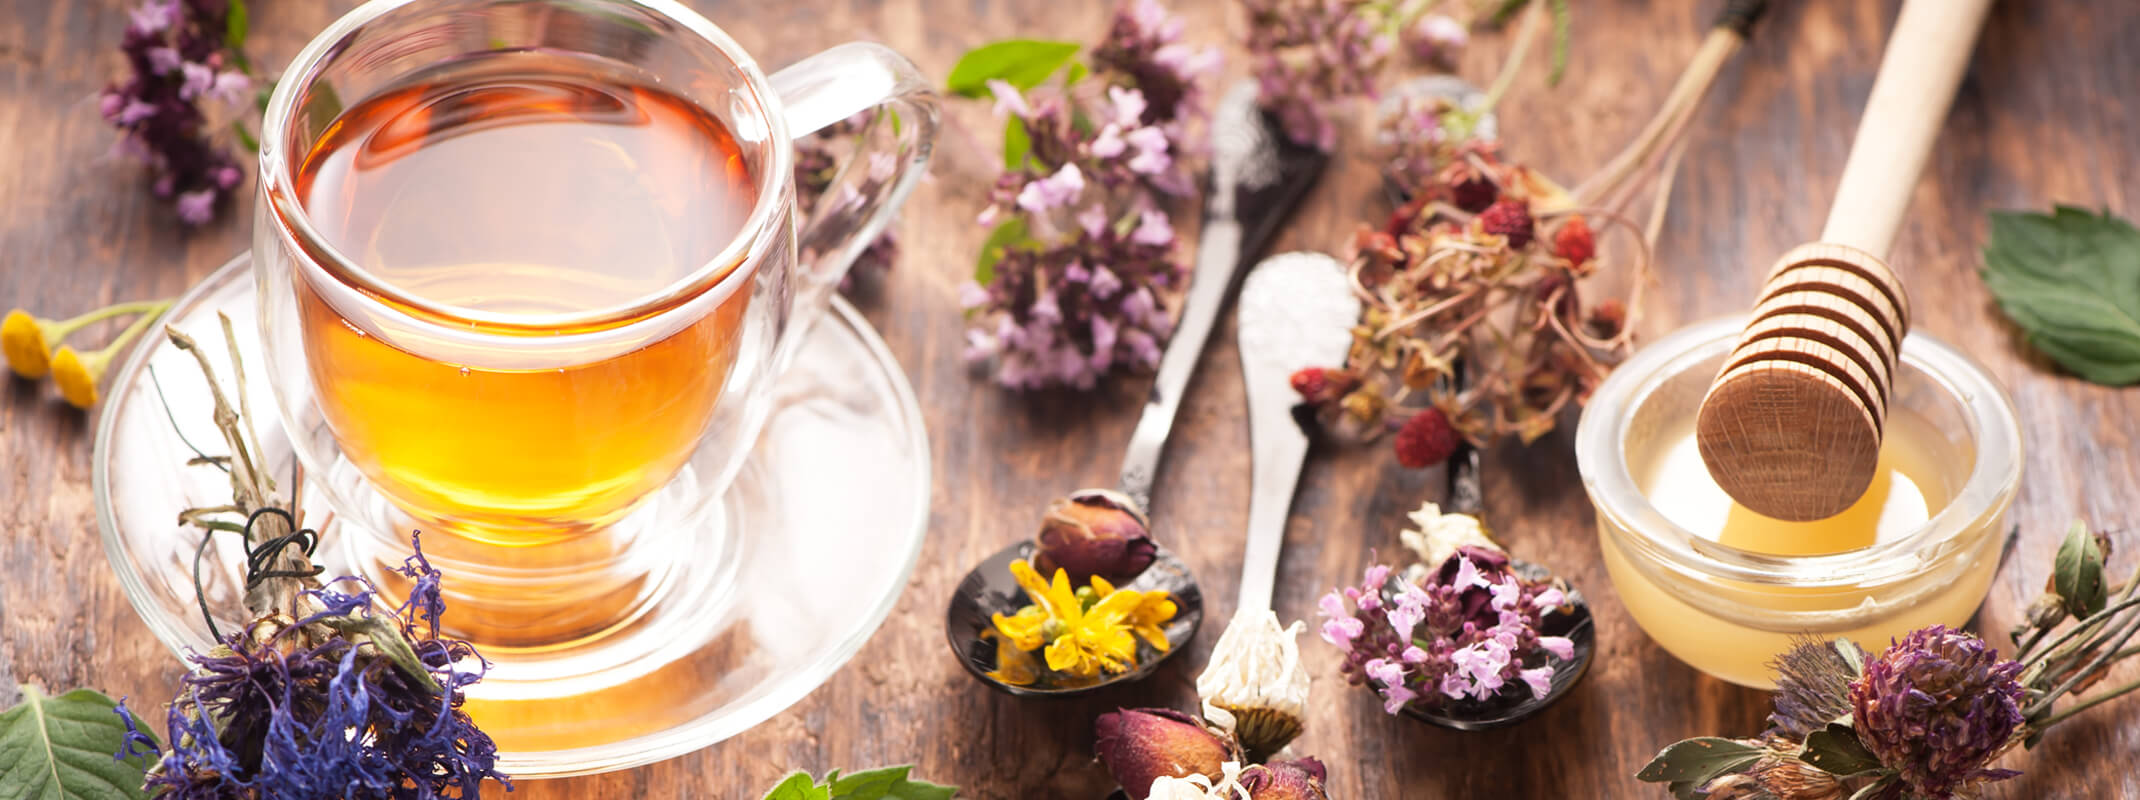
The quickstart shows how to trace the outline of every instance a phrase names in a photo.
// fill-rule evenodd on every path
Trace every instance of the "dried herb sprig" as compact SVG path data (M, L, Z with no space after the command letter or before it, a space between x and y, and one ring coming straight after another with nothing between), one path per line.
M1325 430L1347 438L1370 439L1393 430L1398 461L1411 468L1445 461L1461 439L1481 447L1507 436L1530 442L1555 428L1564 410L1585 400L1618 360L1632 350L1633 327L1652 274L1650 255L1669 205L1670 183L1695 109L1727 59L1741 47L1760 2L1731 3L1655 117L1626 149L1573 191L1504 156L1497 143L1480 138L1479 123L1505 93L1546 17L1532 13L1518 29L1509 59L1480 104L1460 107L1446 99L1410 99L1382 118L1386 183L1401 205L1379 226L1362 225L1351 243L1353 284L1365 307L1352 349L1343 365L1301 371L1292 382ZM1636 242L1624 297L1595 298L1594 277L1609 273L1593 223L1632 234ZM1639 224L1624 211L1645 186L1654 186L1647 221ZM1458 363L1470 366L1468 385L1451 380Z
M123 134L118 149L147 163L153 174L151 189L157 197L170 201L180 221L196 227L213 219L222 199L231 195L245 174L212 125L205 107L215 104L242 109L254 95L254 78L243 50L248 31L248 14L244 0L148 0L131 12L120 46L128 65L128 76L107 86L98 99L101 116ZM250 148L254 139L241 121L232 121L232 131Z
M444 608L439 574L417 550L398 571L412 581L409 597L395 609L378 608L376 588L366 579L345 576L322 584L309 556L318 534L299 525L260 460L236 337L226 316L221 322L239 399L234 408L202 347L176 328L165 328L172 345L194 357L209 386L217 428L230 452L227 457L200 459L226 471L233 487L231 504L186 510L179 518L207 532L239 532L246 540L244 605L251 621L206 653L189 653L190 671L166 716L169 749L137 731L137 718L121 704L116 710L130 731L123 756L148 755L153 762L144 782L159 797L246 800L289 797L390 798L475 798L486 781L506 781L496 769L496 747L462 710L465 688L481 679L486 663L470 644L439 633Z
M1780 673L1770 731L1750 739L1695 738L1670 745L1636 775L1640 780L1663 783L1680 800L1827 800L1846 797L1874 800L1941 800L1968 795L1975 787L2021 774L1991 766L2014 746L2034 747L2050 727L2081 712L2140 690L2138 679L2081 698L2117 666L2140 654L2140 573L2114 585L2104 577L2110 539L2076 521L2056 552L2050 584L2011 633L2019 644L2013 658L2005 659L1977 636L1937 625L1910 632L1873 658L1848 641L1803 640L1772 664Z

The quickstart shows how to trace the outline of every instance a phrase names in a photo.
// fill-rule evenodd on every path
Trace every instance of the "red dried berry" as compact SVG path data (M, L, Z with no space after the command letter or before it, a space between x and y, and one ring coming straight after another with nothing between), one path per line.
M1453 455L1461 441L1446 415L1439 409L1430 407L1420 411L1405 422L1394 437L1394 447L1399 463L1408 468L1425 468L1445 461Z
M1328 387L1324 368L1316 367L1307 367L1296 371L1290 378L1290 385L1305 401L1316 402L1324 395Z
M1478 219L1486 232L1506 237L1511 249L1521 249L1532 241L1534 234L1534 221L1526 205L1520 201L1506 199L1495 202L1480 213Z
M1470 177L1455 183L1451 186L1451 200L1454 205L1467 212L1477 213L1487 208L1498 200L1498 188L1493 182L1482 175L1474 174Z
M1569 262L1571 269L1579 270L1596 256L1594 233L1582 216L1572 216L1555 233L1553 239L1554 253Z
M1627 320L1627 308L1621 301L1614 299L1606 299L1598 303L1592 310L1587 325L1592 335L1602 338L1610 338L1618 335L1625 327Z

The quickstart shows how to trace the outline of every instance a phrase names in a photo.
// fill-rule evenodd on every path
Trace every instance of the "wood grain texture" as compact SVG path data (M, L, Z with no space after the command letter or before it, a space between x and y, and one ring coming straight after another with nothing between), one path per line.
M948 656L940 628L945 595L970 563L1032 530L1047 500L1072 488L1110 482L1147 379L1123 379L1092 395L1006 393L967 374L955 293L985 232L971 223L993 175L998 132L981 103L955 107L936 165L901 224L905 254L893 278L860 302L909 373L929 420L935 469L930 536L907 591L885 625L847 667L793 708L731 741L652 767L576 780L521 783L516 798L753 798L785 771L905 762L978 798L1099 798L1110 782L1091 758L1090 718L1115 706L1190 705L1193 677L1217 629L1147 683L1072 702L1024 702L981 690ZM2140 10L2126 4L2039 0L1997 4L1891 256L1915 294L1915 326L1977 356L2012 392L2028 438L2017 544L1978 620L1996 642L2043 585L2058 534L2076 514L2121 531L2122 566L2140 549L2140 459L2134 455L2140 392L2085 385L2024 350L1974 276L1988 208L2044 208L2056 200L2140 217L2140 111L2122 99L2140 78ZM1317 683L1301 751L1330 761L1335 798L1663 797L1629 776L1663 744L1688 735L1758 731L1768 696L1700 676L1657 648L1632 624L1608 582L1565 428L1533 445L1494 450L1485 461L1488 516L1515 548L1566 573L1594 599L1602 650L1586 682L1552 710L1516 729L1480 734L1444 732L1392 717L1336 677L1334 651L1314 640L1302 646ZM151 199L135 167L107 155L113 139L95 113L93 94L115 73L126 0L0 0L0 301L57 316L122 299L175 294L247 245L250 209L227 209L217 225L189 235ZM1700 113L1659 253L1664 277L1639 325L1651 337L1688 321L1748 309L1769 259L1818 232L1897 3L1804 0L1780 3ZM95 685L147 709L167 699L180 670L123 599L97 541L90 502L88 425L42 386L10 380L0 394L0 684ZM1549 93L1529 74L1500 113L1507 152L1569 182L1601 163L1645 121L1694 47L1715 3L1578 2L1569 80ZM938 76L970 45L1015 34L1098 38L1106 1L692 0L772 65L856 37L890 42ZM1192 562L1210 598L1233 598L1249 490L1243 391L1228 320L1191 386L1155 497L1157 536ZM1402 515L1438 490L1439 472L1403 472L1379 449L1317 448L1299 490L1274 603L1282 615L1309 617L1323 588L1356 578L1374 549L1393 550ZM2140 798L2140 700L2125 700L2059 727L2036 752L2006 759L2027 774L1990 792L1996 798ZM1347 155L1310 198L1277 247L1334 249L1383 208L1370 163ZM251 20L263 61L278 64L349 4L256 0ZM1185 1L1192 37L1215 42L1239 26L1222 3ZM1484 80L1506 43L1487 36L1464 58L1465 74Z

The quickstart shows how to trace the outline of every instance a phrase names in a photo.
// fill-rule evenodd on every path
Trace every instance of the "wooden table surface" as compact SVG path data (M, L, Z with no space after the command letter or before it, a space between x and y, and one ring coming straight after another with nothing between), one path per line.
M1026 702L981 689L946 654L941 629L943 599L970 563L1032 530L1043 503L1069 488L1110 483L1149 379L1126 377L1091 395L1008 393L967 373L955 293L985 232L971 223L994 171L997 129L981 103L955 105L933 171L901 223L905 253L892 279L861 303L915 384L933 439L932 526L918 567L891 617L846 667L796 706L741 736L679 759L597 778L520 783L523 798L754 797L784 772L914 762L919 774L984 798L1098 798L1112 783L1091 757L1090 718L1115 706L1190 705L1202 655L1230 615L1248 498L1247 427L1231 322L1222 323L1188 395L1156 494L1156 536L1188 558L1216 602L1196 647L1143 684L1076 701ZM2140 82L2140 7L2080 0L2011 0L1996 6L1892 259L1910 284L1919 327L1973 353L2011 390L2027 433L2025 480L2016 508L2021 554L2003 565L1978 622L1997 642L2045 581L2048 549L2074 515L2128 531L2140 525L2140 460L2132 452L2140 392L2099 388L2059 374L2022 349L1974 275L1990 209L2069 203L2140 215L2140 112L2122 96ZM1550 711L1513 730L1463 735L1384 716L1371 696L1342 684L1334 650L1309 636L1302 647L1316 682L1308 730L1294 748L1328 761L1334 798L1663 797L1629 776L1664 744L1687 735L1757 732L1769 698L1698 674L1657 648L1630 621L1601 566L1591 513L1573 468L1570 425L1532 446L1500 448L1486 459L1487 515L1515 549L1561 570L1589 593L1598 614L1600 654L1586 681ZM188 233L149 194L135 166L109 155L114 135L97 116L93 94L116 73L126 0L3 0L0 52L0 303L61 317L116 300L174 295L247 246L250 200L206 229ZM1818 231L1897 3L1782 0L1744 56L1725 70L1689 146L1660 253L1664 281L1641 328L1652 337L1689 321L1744 308L1772 257ZM135 616L101 552L91 510L88 421L39 384L7 380L0 405L0 706L14 701L16 682L98 687L147 707L168 697L182 670ZM1689 55L1716 1L1593 0L1577 4L1570 77L1554 91L1529 75L1501 110L1507 152L1569 182L1599 165L1645 120ZM1106 0L945 4L916 0L694 1L770 64L857 37L888 42L940 77L969 46L1018 34L1097 39L1105 22ZM1404 513L1438 492L1438 473L1402 471L1378 448L1320 448L1311 456L1290 523L1275 606L1284 616L1313 616L1315 598L1333 583L1355 580L1373 548L1392 549ZM2028 773L1990 793L1996 797L2140 798L2140 700L2127 699L2059 727L2038 751L2005 760ZM1277 244L1284 248L1339 248L1357 221L1383 214L1369 163L1351 156L1327 177ZM256 58L278 65L350 3L253 2ZM1184 3L1193 37L1216 43L1240 27L1225 3ZM1507 42L1484 35L1464 59L1465 74L1484 83Z

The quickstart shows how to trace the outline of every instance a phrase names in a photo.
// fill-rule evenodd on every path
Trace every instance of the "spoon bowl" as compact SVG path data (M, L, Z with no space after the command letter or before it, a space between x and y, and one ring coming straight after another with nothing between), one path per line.
M1533 695L1525 688L1513 686L1487 700L1453 700L1439 694L1429 695L1443 701L1437 706L1428 708L1415 701L1402 707L1404 714L1413 719L1440 727L1464 731L1481 731L1511 726L1544 710L1573 688L1585 673L1595 651L1595 627L1591 611L1579 591L1563 582L1566 602L1561 606L1544 614L1537 632L1542 636L1563 636L1573 640L1573 657L1565 660L1547 656L1553 671L1549 690L1543 698ZM1541 565L1520 559L1511 559L1511 567L1524 580L1549 580L1554 576Z
M1195 636L1203 615L1203 599L1197 583L1186 564L1163 546L1158 548L1151 566L1120 588L1141 591L1165 590L1171 594L1177 606L1176 616L1163 627L1169 646L1164 652L1139 639L1136 664L1125 672L1082 678L1047 671L1042 651L1019 651L995 632L992 614L1013 614L1031 602L1010 572L1009 565L1017 559L1032 560L1038 549L1032 541L1022 541L1002 549L976 566L957 586L948 605L945 628L948 644L959 663L976 679L1000 691L1019 697L1063 697L1087 693L1111 685L1139 680L1152 674L1165 660L1182 651Z

